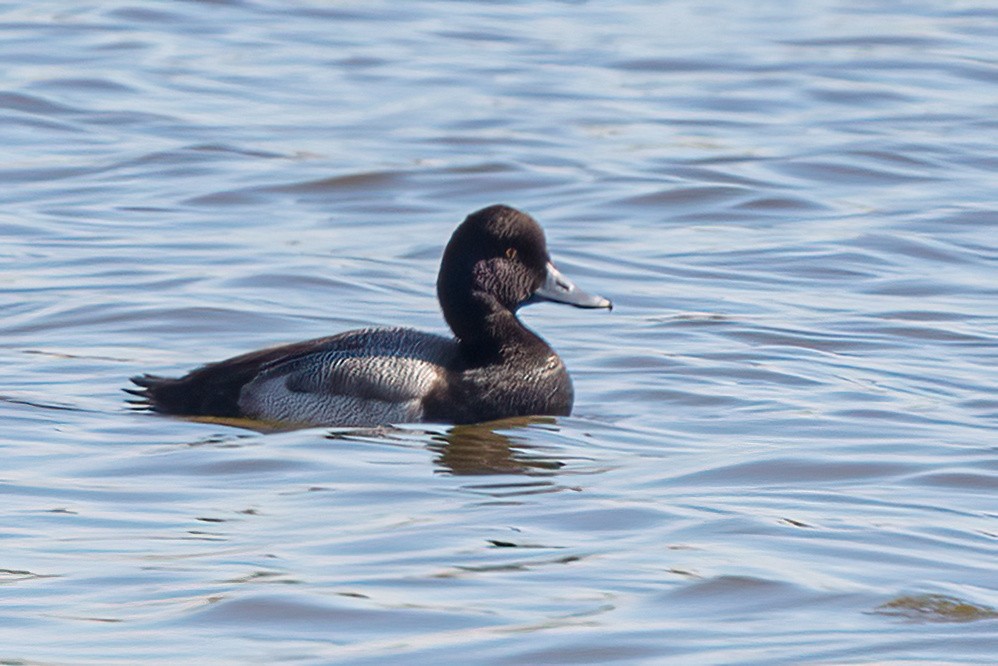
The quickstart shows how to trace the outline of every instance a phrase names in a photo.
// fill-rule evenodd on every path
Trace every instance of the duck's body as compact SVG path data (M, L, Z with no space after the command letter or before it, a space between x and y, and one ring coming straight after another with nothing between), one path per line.
M610 307L610 301L579 291L551 265L541 229L531 217L505 206L492 206L469 216L455 232L445 252L438 281L438 298L456 339L403 328L366 329L253 352L201 367L178 379L144 375L132 379L142 389L130 390L155 410L173 414L251 419L289 424L367 426L420 421L466 423L537 414L568 415L574 399L571 380L561 359L544 341L521 324L514 311L530 299L556 300L582 307Z

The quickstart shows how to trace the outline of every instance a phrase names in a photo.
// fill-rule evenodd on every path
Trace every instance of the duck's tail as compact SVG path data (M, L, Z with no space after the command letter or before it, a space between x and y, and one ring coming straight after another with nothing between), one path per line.
M130 381L137 387L122 389L135 398L129 401L136 409L145 409L168 414L191 416L208 416L232 418L243 417L239 404L239 398L243 385L252 380L266 362L280 350L262 350L198 368L179 378L166 377L149 374L135 375Z
M158 412L174 414L196 414L188 388L183 380L149 374L132 376L129 380L139 388L124 388L123 391L136 398L127 401L136 409L147 409Z

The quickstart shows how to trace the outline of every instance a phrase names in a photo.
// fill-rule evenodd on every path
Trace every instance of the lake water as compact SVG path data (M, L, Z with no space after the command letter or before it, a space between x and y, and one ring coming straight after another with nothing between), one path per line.
M0 394L0 662L26 664L87 663L626 664L995 663L998 648L998 6L986 1L388 2L233 0L214 2L21 2L0 6L0 361L4 368ZM434 424L371 432L315 429L270 434L131 411L121 391L133 373L172 374L251 349L372 325L406 325L443 332L433 286L442 245L467 212L498 201L529 211L545 226L555 260L580 286L615 300L610 314L538 304L522 317L560 352L575 378L575 414L458 428Z

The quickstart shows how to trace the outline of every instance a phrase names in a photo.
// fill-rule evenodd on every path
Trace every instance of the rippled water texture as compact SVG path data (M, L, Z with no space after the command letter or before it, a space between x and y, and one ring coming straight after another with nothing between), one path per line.
M234 0L226 2L29 2L0 5L0 364L0 494L0 661L40 663L477 663L992 663L998 659L998 304L998 8L985 0L938 2L370 2ZM465 213L496 201L527 209L545 225L556 261L580 286L615 299L612 314L535 305L523 317L559 350L576 379L575 415L459 428L436 425L359 433L318 429L268 434L129 411L119 390L138 372L174 373L247 350L373 324L443 330L432 287L442 246Z

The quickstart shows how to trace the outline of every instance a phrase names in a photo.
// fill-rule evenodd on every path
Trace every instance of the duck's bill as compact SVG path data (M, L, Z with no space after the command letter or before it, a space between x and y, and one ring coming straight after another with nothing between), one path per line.
M567 304L582 308L601 308L612 309L612 302L600 296L590 294L581 290L556 269L552 263L548 262L546 266L547 270L545 282L538 288L527 302L527 304L540 301L548 301Z

